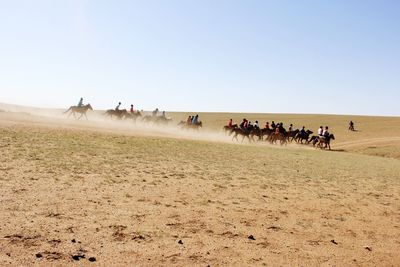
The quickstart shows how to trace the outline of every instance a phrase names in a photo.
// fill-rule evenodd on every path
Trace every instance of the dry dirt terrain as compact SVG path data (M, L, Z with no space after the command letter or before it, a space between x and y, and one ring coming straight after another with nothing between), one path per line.
M312 115L244 114L199 114L206 127L198 132L178 131L175 126L167 129L139 126L125 122L105 121L95 113L89 114L89 121L77 121L65 118L60 111L30 115L24 110L2 105L0 115L0 215L0 265L27 266L204 266L400 266L400 118ZM332 147L338 151L321 151L308 146L290 145L285 147L233 142L219 130L231 116L236 122L244 117L264 123L268 120L282 121L315 130L320 125L329 125L336 137ZM359 131L347 132L347 124L350 119L354 120ZM175 122L186 119L187 113L171 113Z

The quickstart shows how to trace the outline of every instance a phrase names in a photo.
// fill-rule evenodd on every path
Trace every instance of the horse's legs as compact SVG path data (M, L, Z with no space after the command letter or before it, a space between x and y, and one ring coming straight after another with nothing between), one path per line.
M232 138L232 142L235 138L237 142L238 141L237 134L238 133L235 133Z

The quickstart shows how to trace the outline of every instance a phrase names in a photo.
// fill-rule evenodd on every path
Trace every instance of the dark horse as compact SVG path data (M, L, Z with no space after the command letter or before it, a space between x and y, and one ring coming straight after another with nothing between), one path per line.
M222 130L226 133L226 134L231 132L231 130L238 127L238 126L237 124L233 124L232 126L227 125L223 126Z
M306 143L308 143L308 140L310 136L313 132L310 130L308 130L303 133L302 132L298 132L298 133L295 137L296 142L301 142L299 143L303 144L303 140L306 140Z
M301 131L298 129L297 129L293 131L289 131L288 134L288 141L291 142L295 139L296 135Z
M78 120L82 118L82 116L85 116L86 120L88 119L86 114L88 110L93 110L92 106L89 104L79 107L80 106L71 106L67 111L63 112L66 113L70 112L68 116L69 118L71 115L71 113L74 117L74 118ZM77 113L81 114L80 115L77 119L76 114Z
M330 144L331 140L335 140L335 138L333 134L328 135L330 136L322 136L318 138L317 148L326 149L327 147L330 151L331 149Z
M246 137L248 138L249 142L250 142L254 141L254 136L251 135L252 131L253 130L249 130L240 128L232 128L230 134L231 135L233 134L232 140L235 139L238 141L238 135L241 135L242 137L242 141L241 139L242 143Z

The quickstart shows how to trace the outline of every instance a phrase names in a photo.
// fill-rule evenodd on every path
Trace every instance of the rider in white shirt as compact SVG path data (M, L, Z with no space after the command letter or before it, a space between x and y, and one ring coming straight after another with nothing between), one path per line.
M329 136L328 127L329 126L326 126L324 132L323 130L323 134L321 134L325 137L328 137Z
M323 131L324 133L323 128L321 125L320 128L318 130L318 136L323 136Z

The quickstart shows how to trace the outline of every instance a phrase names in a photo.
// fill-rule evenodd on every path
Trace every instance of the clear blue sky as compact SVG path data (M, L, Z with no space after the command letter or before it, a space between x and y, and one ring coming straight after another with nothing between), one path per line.
M162 110L299 113L322 113L400 115L400 1L338 0L333 1L203 0L199 1L149 0L136 1L64 0L32 1L0 0L0 102L48 107L64 107L76 104L81 96L96 109L113 108L119 100L127 108L131 103L142 109L153 109L157 106Z

